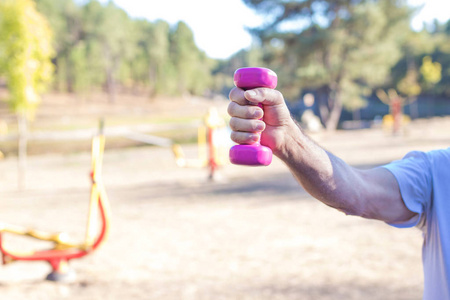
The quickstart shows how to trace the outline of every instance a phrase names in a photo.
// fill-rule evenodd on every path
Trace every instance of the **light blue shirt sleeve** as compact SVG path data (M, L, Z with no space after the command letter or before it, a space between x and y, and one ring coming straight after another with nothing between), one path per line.
M398 182L402 198L407 208L411 211L417 213L417 215L408 221L400 223L391 223L388 224L400 228L406 228L416 226L421 227L420 225L425 224L424 220L431 201L432 187L432 175L430 163L426 153L416 151L408 153L403 159L389 164L383 167L390 171L394 176Z

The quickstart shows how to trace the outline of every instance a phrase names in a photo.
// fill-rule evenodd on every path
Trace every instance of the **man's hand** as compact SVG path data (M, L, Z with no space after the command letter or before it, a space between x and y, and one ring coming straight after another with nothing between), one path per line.
M279 91L267 88L258 88L245 91L239 88L235 88L230 91L229 97L231 101L228 107L228 113L231 115L230 126L233 131L230 138L235 142L241 144L252 144L258 141L259 137L258 133L261 133L261 144L271 148L275 155L279 155L286 143L286 139L293 130L299 130L292 118L282 95ZM263 110L256 105L263 104Z

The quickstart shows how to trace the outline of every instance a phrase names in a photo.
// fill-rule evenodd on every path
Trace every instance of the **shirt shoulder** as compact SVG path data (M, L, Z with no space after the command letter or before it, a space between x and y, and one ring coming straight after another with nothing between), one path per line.
M405 222L391 225L402 228L415 226L422 227L425 223L426 213L431 203L432 198L433 178L433 170L429 152L413 151L407 154L403 159L393 162L383 167L392 172L398 183L402 197L406 207L411 211L417 214L417 216Z

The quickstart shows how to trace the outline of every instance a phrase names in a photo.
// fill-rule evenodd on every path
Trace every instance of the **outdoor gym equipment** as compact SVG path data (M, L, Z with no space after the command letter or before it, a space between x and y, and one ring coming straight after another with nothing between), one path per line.
M270 164L272 160L272 153L271 149L260 144L260 139L255 144L246 144L236 145L231 148L229 153L230 157L230 161L234 164L253 166L266 166ZM277 77L276 73L269 69L263 68L241 68L236 70L234 76L234 82L237 87L246 90L262 87L274 89L277 84ZM261 104L258 105L263 108Z
M92 143L92 163L90 176L92 180L86 236L83 242L72 242L66 233L51 233L25 228L18 226L0 223L0 248L3 258L3 264L10 263L16 261L46 261L51 265L52 271L45 279L55 281L74 280L74 272L69 269L68 262L73 259L80 258L91 253L99 247L105 240L107 236L110 224L110 216L108 200L102 180L101 173L105 139L103 133L102 126L100 126L100 133L93 138ZM54 242L53 248L25 253L13 251L5 247L4 242L5 233L9 233L31 237L40 240ZM100 228L97 228L97 218L100 217Z
M182 147L178 144L174 144L172 147L176 160L176 164L180 167L191 167L198 168L207 167L209 171L209 179L214 179L214 175L218 168L226 163L228 159L227 156L228 149L227 144L228 139L225 134L223 134L226 129L226 123L220 116L216 108L211 107L204 118L204 125L198 127L198 159L186 159Z

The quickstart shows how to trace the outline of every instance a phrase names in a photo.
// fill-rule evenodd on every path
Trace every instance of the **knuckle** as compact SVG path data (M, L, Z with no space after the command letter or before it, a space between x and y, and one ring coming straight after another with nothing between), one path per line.
M264 97L268 96L267 95L270 91L270 89L268 88L260 88L259 90L262 96Z
M230 116L234 116L234 113L236 109L236 103L234 102L230 102L227 108L227 111Z
M233 117L232 117L229 122L229 125L232 130L236 130L237 128L237 122L238 122L237 118Z
M277 90L273 90L271 91L273 94L273 99L275 100L274 102L278 104L284 103L284 98L281 92Z
M256 132L263 131L265 128L265 123L262 121L257 120L257 121L254 122L253 126L253 130Z
M250 119L254 118L257 110L258 110L258 107L257 107L252 106L247 109L246 108L245 114L245 118Z
M230 100L233 100L235 96L235 92L236 88L232 88L229 93L229 95L228 95Z
M241 141L239 132L233 131L232 131L230 135L231 140L233 140L235 142L239 142Z
M236 87L235 87L230 91L229 95L229 99L234 102L239 103L245 102L243 94L244 92L243 90Z
M257 131L258 125L257 126L257 121L251 121L250 123L249 121L248 127L248 131L253 132Z
M276 98L281 99L279 100L283 100L283 96L281 92L277 90L273 90L274 95L275 93Z
M264 113L263 109L257 106L255 107L254 108L254 109L252 117L255 118L259 119L263 117Z
M252 137L252 134L244 132L239 132L233 131L230 136L233 141L240 144L247 144L252 142L251 135Z

